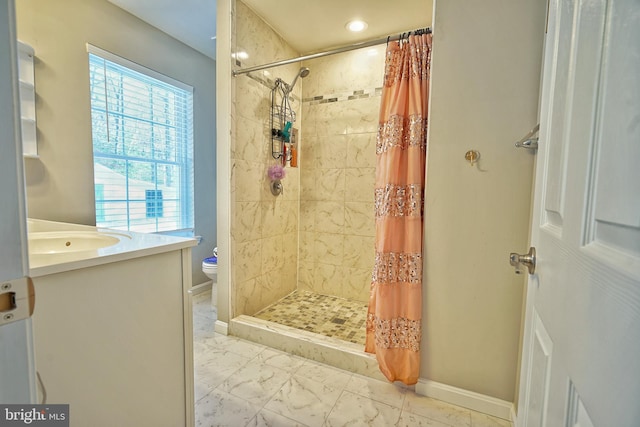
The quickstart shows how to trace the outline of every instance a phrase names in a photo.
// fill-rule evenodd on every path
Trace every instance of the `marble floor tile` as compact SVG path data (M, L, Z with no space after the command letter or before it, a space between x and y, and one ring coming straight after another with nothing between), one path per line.
M502 419L485 414L474 411L471 411L471 422L472 427L513 427L513 425L510 421Z
M453 427L448 424L418 415L403 411L399 421L396 427Z
M192 298L193 325L194 333L194 339L196 340L201 337L210 337L214 336L214 325L217 318L217 309L211 305L211 299L212 291L206 291L195 295Z
M291 374L295 373L305 362L306 359L280 351L267 348L262 351L256 358L255 360L284 370Z
M415 394L415 389L366 377L231 336L226 336L213 332L216 315L210 304L210 291L194 296L194 338L195 404L196 426L260 427L267 426L287 427L291 426L310 427L355 426L498 427L513 427L510 422Z
M291 419L280 415L268 410L263 409L250 421L247 427L308 427L307 425Z
M212 319L215 317L216 313L209 307L210 303L210 302L205 301L196 305L194 304L192 308L193 312L193 315L207 318L208 319Z
M240 356L226 351L210 353L205 356L196 356L194 360L195 398L196 402L221 384L251 360L250 358Z
M192 297L192 304L194 312L198 306L205 303L205 301L211 301L212 291L211 289L195 294Z
M321 427L340 396L341 390L303 377L292 376L266 405L264 408L312 427Z
M226 427L235 426L245 426L249 421L253 419L260 409L260 405L253 404L245 400L227 393L218 390L214 390L196 404L195 409L196 426L201 427L205 427L222 426Z
M204 381L198 380L197 377L194 383L194 401L196 405L199 401L205 397L215 389L215 387Z
M326 427L359 426L365 426L382 427L395 426L400 418L401 413L400 409L356 394L345 390L341 395L326 421Z
M349 372L313 361L307 360L296 372L296 376L300 376L306 378L331 386L335 388L342 389L346 386L353 374L349 373Z
M423 396L418 395L414 393L408 393L405 398L403 409L405 411L441 422L454 427L471 427L471 411L442 401Z
M192 299L192 308L193 314L215 320L216 314L216 310L211 305L211 291L206 291L193 296Z
M290 375L287 371L258 362L259 363L249 363L237 371L220 385L220 390L229 393L258 405L264 405L280 390L290 377Z
M210 347L211 351L226 352L230 352L240 356L253 358L268 348L266 346L235 337L230 335L228 336L216 333L211 337L202 338L202 342Z
M193 337L195 342L199 342L201 339L210 338L214 337L216 335L214 329L215 320L201 315L193 314Z
M381 402L402 409L406 392L406 388L390 383L355 374L351 378L345 389L361 396Z

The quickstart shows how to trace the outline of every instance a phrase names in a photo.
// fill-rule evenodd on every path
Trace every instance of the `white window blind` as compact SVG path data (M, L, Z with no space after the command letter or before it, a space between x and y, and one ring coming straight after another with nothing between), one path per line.
M96 211L96 224L101 227L144 232L163 232L193 229L193 90L188 86L89 45L89 62Z

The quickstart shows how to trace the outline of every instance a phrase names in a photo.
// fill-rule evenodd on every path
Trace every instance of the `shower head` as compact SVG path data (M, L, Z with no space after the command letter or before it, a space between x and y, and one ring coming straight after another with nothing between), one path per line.
M301 67L300 72L299 70L299 75L303 78L307 77L309 75L310 71L311 70L307 67Z
M304 78L308 76L311 70L307 67L301 67L298 73L288 88L288 92L292 91L296 83L298 78L300 77Z

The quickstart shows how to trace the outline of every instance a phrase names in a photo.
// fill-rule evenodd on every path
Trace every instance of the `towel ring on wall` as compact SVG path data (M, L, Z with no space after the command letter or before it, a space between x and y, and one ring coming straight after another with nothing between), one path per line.
M470 164L472 166L479 160L480 156L480 155L479 151L475 150L470 150L465 153L465 158Z

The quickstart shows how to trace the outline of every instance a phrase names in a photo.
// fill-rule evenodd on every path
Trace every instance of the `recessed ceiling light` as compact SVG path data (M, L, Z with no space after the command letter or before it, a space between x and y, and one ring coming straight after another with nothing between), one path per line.
M350 31L355 32L359 32L364 30L368 27L367 23L361 20L352 20L346 24L346 28Z

